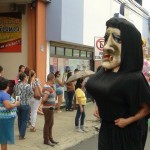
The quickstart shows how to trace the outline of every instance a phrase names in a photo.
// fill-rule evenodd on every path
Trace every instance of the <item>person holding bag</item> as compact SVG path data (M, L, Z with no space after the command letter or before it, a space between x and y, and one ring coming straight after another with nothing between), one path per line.
M34 96L30 99L30 103L31 111L30 118L31 126L30 131L32 132L36 132L36 128L35 128L37 116L37 112L40 104L40 100L42 95L42 90L39 79L37 77L36 79L36 74L34 70L30 70L29 75L28 83L30 84L34 92Z
M34 94L33 90L29 84L27 83L28 79L27 75L25 73L21 73L19 76L19 78L20 82L14 86L13 90L14 92L14 96L19 96L20 98L20 106L17 107L18 121L19 137L20 141L21 140L25 139L26 130L27 126L27 123L29 119L30 111L30 107L29 102L30 104L30 99L32 98Z

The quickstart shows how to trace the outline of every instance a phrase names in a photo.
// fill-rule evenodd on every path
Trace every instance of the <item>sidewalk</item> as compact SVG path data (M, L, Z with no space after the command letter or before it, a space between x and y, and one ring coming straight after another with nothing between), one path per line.
M95 104L91 103L93 102L88 102L85 108L86 113L86 117L85 126L88 131L87 133L80 133L75 131L74 128L74 120L76 112L76 111L69 112L64 111L64 110L60 113L55 112L54 117L55 117L54 121L53 134L54 140L55 138L58 142L59 140L59 144L54 147L48 146L43 144L43 134L44 116L42 115L38 115L36 126L37 130L36 132L30 132L28 127L27 130L26 135L26 139L24 140L19 140L17 123L17 119L16 117L15 126L15 145L9 145L8 148L10 150L35 150L63 150L69 147L71 147L79 143L84 140L89 138L98 133L93 126L95 126L99 124L99 121L98 123L93 115L93 112Z

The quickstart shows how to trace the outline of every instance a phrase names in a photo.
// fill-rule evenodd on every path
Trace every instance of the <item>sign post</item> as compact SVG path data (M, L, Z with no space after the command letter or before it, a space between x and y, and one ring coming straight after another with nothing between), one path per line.
M102 37L94 37L94 58L92 59L97 60L102 60L103 51L104 43L104 38Z

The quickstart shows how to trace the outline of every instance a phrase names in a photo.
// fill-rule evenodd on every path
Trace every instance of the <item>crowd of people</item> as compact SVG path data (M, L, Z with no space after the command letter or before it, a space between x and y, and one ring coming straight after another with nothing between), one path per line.
M84 127L84 123L85 115L84 107L86 104L86 97L84 91L80 82L81 80L66 83L67 79L72 75L72 71L68 70L63 74L62 79L60 78L61 74L59 70L55 73L48 73L46 82L42 88L39 77L38 79L35 71L23 65L19 65L18 72L15 80L15 84L13 88L13 93L8 94L9 84L9 80L3 77L3 68L4 67L0 66L0 131L5 137L0 136L0 142L2 150L7 150L7 144L14 144L14 121L17 114L18 127L19 133L19 140L24 140L26 137L26 130L29 126L31 132L36 132L36 122L38 113L43 115L45 121L43 129L43 134L44 144L52 146L55 146L55 144L58 144L58 141L54 140L52 132L53 127L54 123L54 111L56 110L57 114L62 112L61 107L62 102L64 97L65 103L66 111L70 111L77 110L74 124L76 131L81 132L87 132ZM5 117L4 111L9 112ZM80 71L75 69L74 74ZM6 125L8 121L11 124ZM7 131L7 126L9 129ZM5 125L5 130L3 130L4 128ZM80 117L82 118L80 121Z
M145 53L144 49L145 45L145 41L141 39L141 34L134 25L125 19L113 17L106 22L105 44L103 50L103 58L101 66L93 76L87 79L79 78L75 81L65 82L71 77L73 73L69 70L63 74L62 81L60 78L61 75L59 71L55 73L49 73L47 76L47 80L42 89L40 81L36 76L36 72L23 65L19 66L18 74L15 81L15 85L13 91L13 95L10 96L7 92L9 88L9 81L3 77L3 67L0 66L0 133L4 136L0 136L1 150L7 150L7 144L9 143L14 144L14 121L16 112L17 110L18 119L19 139L21 140L25 139L27 125L30 121L30 132L36 132L36 121L38 110L42 111L44 115L44 123L43 134L44 144L54 146L59 143L54 138L53 134L54 116L55 107L57 108L57 112L62 113L60 108L63 97L63 92L66 103L66 111L71 111L76 108L76 113L74 125L77 132L87 132L84 126L85 116L86 112L85 111L86 99L85 90L88 91L96 103L94 115L98 118L101 118L101 126L99 134L98 150L144 150L146 139L147 138L148 120L150 112L150 90L149 86L150 72L150 63L145 58ZM79 70L75 68L74 73L75 75ZM56 105L56 98L58 102Z

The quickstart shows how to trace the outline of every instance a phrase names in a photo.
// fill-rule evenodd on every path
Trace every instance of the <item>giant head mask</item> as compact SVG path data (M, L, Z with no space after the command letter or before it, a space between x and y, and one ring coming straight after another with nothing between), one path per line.
M103 52L103 59L102 66L107 69L110 70L112 70L116 68L119 68L118 72L130 72L141 71L142 69L143 63L142 44L141 35L134 25L125 19L121 18L117 18L113 17L106 22L107 30L106 28L105 38L105 42Z
M102 66L107 69L112 69L119 68L121 61L121 43L120 34L120 30L116 28L108 27L110 28L107 28L105 35L105 45L103 51L103 61Z

